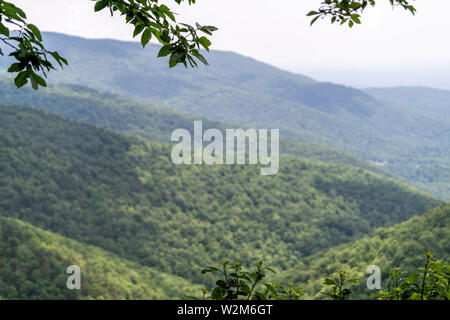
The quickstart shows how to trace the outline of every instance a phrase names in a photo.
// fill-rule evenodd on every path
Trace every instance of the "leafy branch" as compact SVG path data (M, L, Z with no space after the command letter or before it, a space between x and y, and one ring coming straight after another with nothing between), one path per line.
M433 258L433 254L427 250L425 253L425 261L423 267L418 268L419 272L412 273L404 277L401 276L407 272L400 270L397 266L390 271L391 279L385 291L381 290L378 295L373 296L381 300L450 300L450 265L446 262L442 260Z
M210 50L211 42L208 37L218 30L215 26L203 26L198 23L194 26L184 23L177 22L176 15L167 5L159 4L159 0L91 0L95 2L94 9L96 13L108 8L112 16L117 13L125 17L125 22L134 25L133 37L140 36L141 43L144 48L154 37L162 46L157 57L169 57L169 67L172 68L181 63L186 67L198 67L198 61L206 65L209 63L204 56L200 53L201 49ZM13 50L9 55L15 58L17 62L12 64L7 71L16 74L14 81L17 87L23 87L30 79L33 89L47 85L45 79L50 70L55 69L49 58L53 58L61 67L68 64L67 60L59 55L56 51L49 51L44 47L41 33L35 25L26 23L27 17L23 10L11 3L4 0L0 0L0 41ZM323 0L318 10L309 12L308 16L313 17L311 25L320 18L331 17L331 22L346 23L351 27L355 24L361 23L361 15L368 6L375 6L375 0ZM392 6L400 6L414 14L416 10L411 4L411 0L388 0ZM177 5L186 2L190 5L195 4L196 0L173 0ZM1 48L0 55L4 55Z
M37 73L41 72L45 78L50 70L55 69L49 58L51 57L62 67L68 63L66 59L62 57L55 51L50 51L45 48L42 42L42 36L40 30L34 25L26 22L27 17L23 10L8 2L0 0L0 41L7 45L12 51L9 56L14 57L17 62L14 63L9 67L8 72L17 74L14 81L16 86L20 88L30 80L33 88L37 90L39 86L47 86L46 81ZM0 49L0 55L4 55L1 48Z
M342 25L347 23L350 28L357 24L361 24L361 16L364 10L369 6L373 7L377 4L375 0L324 0L321 4L318 10L311 11L306 15L313 17L310 24L312 25L320 18L330 17L332 24L336 22ZM416 11L415 7L411 5L411 0L388 0L393 7L399 6L410 12L414 15Z
M294 287L290 282L287 288L275 282L269 282L265 280L267 273L277 274L275 270L269 267L265 267L261 261L255 264L255 271L244 271L242 265L238 263L231 264L227 261L223 261L221 268L211 267L203 270L201 274L212 273L217 273L221 274L222 278L216 281L216 287L210 291L205 288L202 291L202 299L223 300L298 300L303 294L303 289L299 287ZM210 292L209 297L207 294Z
M329 291L323 293L330 297L334 300L347 300L352 292L348 287L350 284L354 284L358 283L358 279L347 279L346 272L344 271L340 271L337 277L333 278L326 278L323 284L324 284L330 287Z
M170 56L169 63L170 68L174 67L180 63L188 68L188 64L192 67L198 66L196 59L207 66L207 59L199 52L203 48L209 51L212 42L206 37L211 35L218 29L213 26L203 26L197 23L193 26L183 23L178 23L176 19L176 14L164 4L158 4L158 0L96 0L95 9L96 13L108 7L112 16L116 12L125 17L126 23L131 23L134 27L133 37L140 35L141 44L144 48L154 37L162 46L157 57ZM186 0L190 5L195 3L195 0ZM181 4L184 0L174 0L177 4Z

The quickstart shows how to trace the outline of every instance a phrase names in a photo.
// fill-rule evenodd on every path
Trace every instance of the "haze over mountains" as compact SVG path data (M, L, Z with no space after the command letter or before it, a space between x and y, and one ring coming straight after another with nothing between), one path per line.
M131 299L181 298L213 280L200 274L201 269L227 259L247 264L261 259L281 272L279 278L305 287L308 297L318 298L323 278L340 269L346 269L356 276L363 276L367 265L378 263L384 271L398 264L410 269L417 267L423 249L431 250L444 260L450 256L449 209L442 201L450 199L450 91L423 88L373 88L361 90L335 84L318 82L310 78L283 71L231 52L212 52L208 57L211 67L190 70L180 68L169 70L166 62L155 58L158 47L152 46L144 51L138 44L108 40L89 40L52 33L44 33L46 42L70 60L70 68L50 74L50 87L34 91L29 88L16 89L8 76L0 78L0 257L8 257L0 260L0 298L84 299L88 298ZM192 129L194 120L203 120L204 127L220 129L246 127L281 128L280 172L272 177L261 177L258 166L174 166L170 159L170 133L177 128ZM82 291L74 293L65 288L65 267L76 263L86 269ZM371 294L360 285L357 296L367 298ZM0 59L0 66L7 65L7 59Z
M36 91L30 88L23 88L18 91L9 77L0 78L0 93L4 104L13 105L21 105L53 112L74 120L126 134L141 136L147 140L167 143L173 131L179 128L184 128L193 133L193 121L202 120L204 130L211 128L216 128L224 131L228 128L238 128L242 125L210 120L203 117L179 111L169 108L159 107L147 102L143 102L109 93L103 93L90 88L77 85L56 85L44 90ZM384 171L372 165L349 153L311 142L301 142L294 138L280 136L280 152L284 154L290 154L321 161L357 166L384 175Z
M317 82L310 78L280 70L252 59L228 52L212 52L208 56L210 67L190 70L180 67L175 70L168 70L166 60L155 58L159 47L155 45L144 50L136 43L107 40L89 40L47 32L44 37L49 47L56 48L70 60L70 67L63 71L53 72L50 81L84 85L104 91L112 92L195 114L207 119L225 121L253 127L279 128L282 134L303 141L315 142L353 153L364 160L379 163L386 171L444 199L450 199L450 129L449 104L445 96L449 93L442 90L414 89L396 90L396 99L381 93L383 89L363 91L335 84ZM409 91L414 91L415 95L409 95Z

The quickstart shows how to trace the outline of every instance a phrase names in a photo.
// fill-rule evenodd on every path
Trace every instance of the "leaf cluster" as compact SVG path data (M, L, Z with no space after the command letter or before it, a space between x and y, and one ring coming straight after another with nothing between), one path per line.
M223 277L216 281L216 285L209 294L209 289L203 288L203 299L222 300L298 300L303 294L303 289L299 287L294 287L290 282L287 287L283 287L279 283L266 281L267 272L274 274L277 272L272 268L264 266L262 260L255 265L255 270L251 271L244 271L242 265L238 262L231 264L227 261L223 261L220 269L215 267L209 267L203 270L201 274L212 273L220 273Z
M163 4L159 4L157 0L97 0L95 6L95 12L108 8L113 16L116 12L125 17L126 23L132 24L134 27L133 37L140 36L142 46L145 47L154 37L162 46L157 57L164 57L169 56L169 66L172 68L180 63L187 67L198 67L197 60L206 65L208 64L207 59L199 52L203 48L209 51L212 42L206 36L211 36L214 31L219 30L213 26L203 26L198 23L194 26L184 23L178 23L176 19L176 15L170 8ZM175 0L176 4L181 4L184 0ZM188 4L194 4L196 0L188 0Z
M331 17L331 23L338 23L342 25L347 23L350 28L357 24L361 24L361 15L368 6L374 7L377 1L373 0L324 0L318 10L311 11L306 15L314 17L312 18L311 25L315 23L320 18ZM416 11L415 7L411 5L411 0L388 0L393 7L399 6L410 12L414 15Z
M418 268L419 272L410 273L409 275L398 267L394 267L390 273L391 278L386 290L381 290L376 297L380 300L446 300L450 299L450 265L446 262L442 260L434 258L432 252L425 251L425 261L423 267Z
M332 299L335 300L347 300L352 292L348 287L352 284L357 284L359 279L347 279L346 271L340 271L337 277L333 278L326 278L323 284L329 287L329 291L323 292Z
M24 11L13 4L2 0L0 0L0 42L2 42L12 51L8 54L17 61L9 67L8 72L17 74L14 81L16 86L20 88L30 81L33 88L37 90L39 86L47 87L45 79L39 73L46 77L48 72L55 68L51 60L52 59L62 67L68 64L67 60L59 55L56 51L50 51L45 48L40 30L37 26L27 23L27 17ZM0 47L0 56L5 54Z

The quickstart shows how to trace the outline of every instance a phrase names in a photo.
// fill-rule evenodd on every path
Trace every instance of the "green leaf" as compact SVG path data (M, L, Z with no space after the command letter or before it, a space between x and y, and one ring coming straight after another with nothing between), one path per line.
M197 50L192 50L192 55L196 57L197 59L203 63L203 64L208 65L208 62L204 56L200 54Z
M350 4L350 8L354 9L355 10L356 10L362 7L362 4L357 2L353 2Z
M214 300L223 300L224 298L224 293L223 289L217 287L212 291L211 295L211 298Z
M59 55L58 52L54 51L56 52L50 52L50 53L53 57L58 63L62 68L63 66L63 64L68 65L68 61L64 58Z
M32 24L28 24L27 26L32 32L36 37L39 41L42 41L42 36L40 31L36 26Z
M179 52L176 52L171 54L169 61L169 67L171 68L175 67L178 63L183 62L185 59L186 54L182 51Z
M209 48L211 45L212 44L210 40L205 37L201 37L200 39L199 37L199 41L202 46L208 51L209 51Z
M32 85L32 87L37 90L39 85L43 87L47 87L47 85L44 79L34 72L32 71L30 72L29 73L30 78Z
M175 17L169 8L165 5L161 5L160 8L160 10L164 12L164 14L166 14L171 20L175 22L176 21Z
M219 30L217 27L213 26L202 26L202 29L209 30L207 31L214 32Z
M135 27L133 34L133 38L137 36L139 34L145 29L145 25L143 24L137 24Z
M108 4L108 0L102 0L98 1L95 5L94 10L96 12L103 10Z
M10 35L10 32L8 28L6 27L0 22L0 34L2 34L6 36L7 37L11 36Z
M28 79L28 73L27 71L23 71L19 73L14 80L14 82L17 88L21 88L23 86L28 82L27 77Z
M150 28L147 28L143 33L141 39L141 43L144 48L149 42L152 36L152 33Z
M310 25L311 26L317 21L320 16L315 17L311 22Z
M208 268L201 271L202 275L203 274L211 272L215 272L220 271L218 268L212 267L208 267Z
M265 283L264 282L265 287L272 293L275 295L277 295L277 293L275 289L271 284Z
M158 57L163 57L167 56L172 53L173 47L172 49L172 45L166 45L164 46L163 46L160 50L158 54Z
M15 63L11 65L7 71L11 73L23 71L22 70L25 68L23 64L19 63Z
M265 269L270 271L274 274L277 274L277 272L273 269L269 267L265 267Z
M352 16L351 14L351 18L355 23L360 24L361 22L359 18L359 15L355 14L353 14Z

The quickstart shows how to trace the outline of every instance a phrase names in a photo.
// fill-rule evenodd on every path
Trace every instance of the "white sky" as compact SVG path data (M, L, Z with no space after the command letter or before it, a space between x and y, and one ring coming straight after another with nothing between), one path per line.
M220 28L213 38L213 49L233 51L288 70L313 76L317 79L331 81L360 86L403 85L425 85L450 89L450 21L448 14L450 7L450 0L417 0L415 5L419 12L414 17L400 8L393 10L388 4L388 0L378 0L377 8L368 8L363 19L363 24L352 29L343 26L331 25L326 21L318 21L311 29L309 25L310 19L305 13L318 7L322 0L200 0L193 6L177 6L173 0L165 0L180 14L178 20L182 22L198 22L205 25L214 25ZM111 38L123 40L131 40L131 27L124 24L123 18L112 19L106 11L102 13L93 13L94 2L87 0L9 0L26 11L30 21L38 25L43 31L52 31L92 38Z

